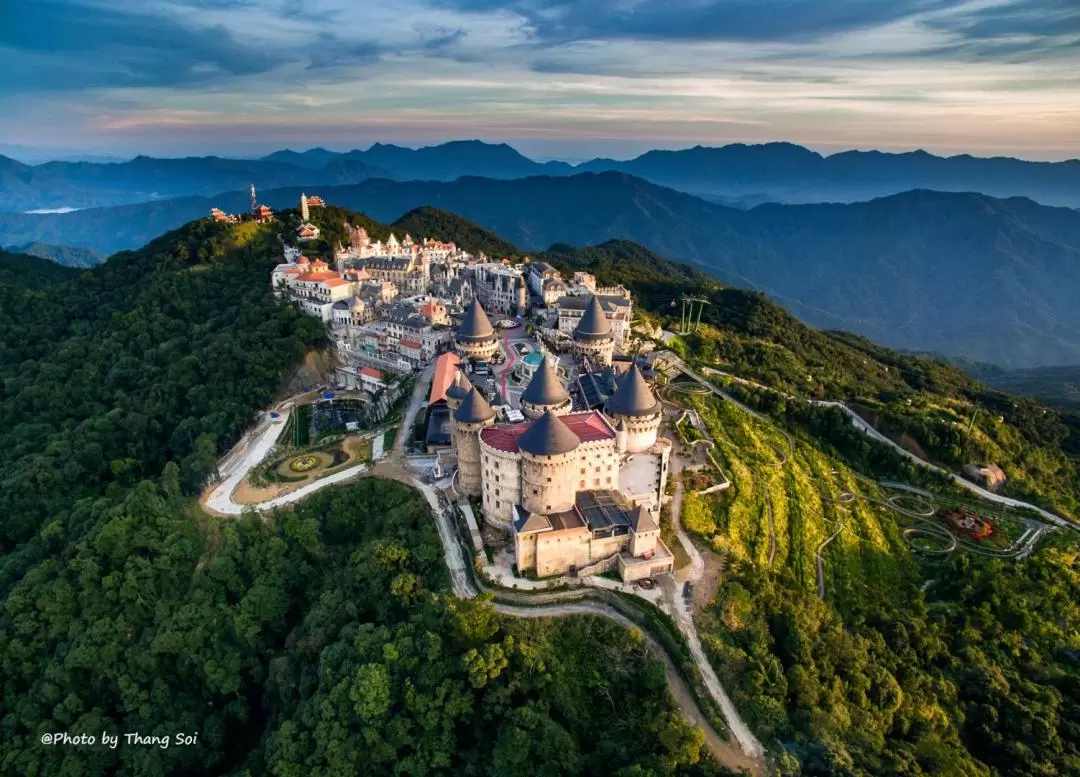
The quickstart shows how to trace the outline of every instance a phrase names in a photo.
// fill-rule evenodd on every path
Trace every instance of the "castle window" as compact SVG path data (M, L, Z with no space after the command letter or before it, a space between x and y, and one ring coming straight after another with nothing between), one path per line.
M551 483L552 482L552 478L551 477L547 477L546 480L547 483Z
M579 482L579 487L580 489L584 489L585 487L585 481L583 480Z

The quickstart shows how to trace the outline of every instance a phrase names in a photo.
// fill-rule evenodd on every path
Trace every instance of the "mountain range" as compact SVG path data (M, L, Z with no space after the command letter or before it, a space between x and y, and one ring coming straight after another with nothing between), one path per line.
M815 327L854 331L891 347L930 351L1011 368L1080 363L1080 317L1075 314L1080 294L1080 211L1043 206L1024 198L999 199L977 194L912 191L863 203L812 205L763 205L747 211L725 207L624 174L610 173L505 180L465 177L452 182L397 182L381 179L319 190L326 200L388 222L417 207L431 205L461 214L527 251L541 251L556 243L591 246L615 238L633 240L667 257L691 263L723 281L763 291ZM44 243L78 245L104 252L139 246L163 232L206 214L212 204L234 212L245 208L246 194L236 192L212 198L194 198L52 215L0 214L0 244ZM274 208L295 207L300 188L266 191L261 198Z
M0 212L109 206L249 188L316 187L354 184L370 179L451 181L467 175L503 179L537 176L565 176L587 172L622 172L723 204L747 208L765 202L797 203L862 201L914 189L977 192L999 197L1025 196L1046 204L1080 207L1080 161L1034 162L1011 158L943 157L920 151L902 153L851 151L825 156L791 143L733 144L721 147L697 147L675 151L652 150L632 160L594 159L575 167L563 162L534 162L508 145L475 141L456 141L418 149L378 143L367 149L336 152L317 147L303 152L280 150L259 159L229 159L212 156L166 159L142 156L120 163L57 161L31 166L0 155Z

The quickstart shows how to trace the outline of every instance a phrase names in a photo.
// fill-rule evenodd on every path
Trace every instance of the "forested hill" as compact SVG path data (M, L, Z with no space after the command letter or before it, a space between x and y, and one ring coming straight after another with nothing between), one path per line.
M1052 208L1019 198L1003 200L977 194L913 191L856 204L764 205L746 211L725 207L621 173L584 173L579 175L501 180L467 177L448 182L401 182L375 178L353 186L319 187L325 199L389 222L418 207L433 206L463 215L524 249L538 252L555 243L594 245L613 239L630 239L673 259L689 262L730 284L762 290L815 326L851 330L890 347L938 352L1011 368L1080 363L1080 320L1071 312L1080 293L1080 212L1066 208ZM153 235L205 214L213 206L240 213L247 208L247 194L233 191L213 198L192 198L54 215L0 213L0 243L17 244L38 241L108 250L140 244ZM301 187L262 192L260 196L273 208L295 207Z
M323 326L271 296L267 274L279 259L287 215L265 226L196 222L81 273L32 257L0 255L0 314L0 679L0 773L21 775L106 774L124 777L210 777L214 775L479 775L529 777L540 763L552 775L721 777L722 772L701 757L702 733L685 722L667 690L664 667L644 642L616 625L585 618L562 623L503 622L488 604L450 598L440 542L425 499L400 484L372 479L326 490L283 514L221 518L204 514L193 498L225 449L270 401L305 349L323 339ZM42 744L43 733L97 736L96 745ZM131 745L124 732L170 738L171 745ZM121 736L117 748L101 744L102 731ZM619 737L597 736L598 716ZM174 738L181 732L198 740L185 746Z
M274 302L267 291L267 273L281 254L276 234L250 226L232 227L200 221L157 239L139 251L118 254L97 268L74 273L43 259L24 257L20 276L34 277L27 267L73 277L40 290L27 289L5 299L5 305L19 305L20 314L7 320L0 355L4 389L0 397L0 515L0 548L8 554L0 564L0 580L18 579L24 554L10 552L48 523L75 534L86 529L87 516L74 517L85 500L129 487L143 479L158 477L169 462L179 466L179 483L186 489L198 488L212 469L217 456L252 420L252 408L265 404L276 391L281 373L321 336L317 323Z
M3 286L10 290L41 288L73 278L78 271L41 257L25 253L0 250L0 274L3 278Z
M600 284L624 283L655 322L677 329L683 294L707 298L701 317L702 328L672 344L692 363L728 371L802 397L843 400L865 408L886 434L915 443L911 449L956 472L972 461L994 461L1009 473L1008 493L1080 518L1080 412L1052 408L986 387L957 368L937 359L896 352L849 333L821 331L804 324L763 294L722 285L689 266L672 262L633 243L615 240L599 246L579 249L563 245L537 255L567 272L585 270L595 273Z

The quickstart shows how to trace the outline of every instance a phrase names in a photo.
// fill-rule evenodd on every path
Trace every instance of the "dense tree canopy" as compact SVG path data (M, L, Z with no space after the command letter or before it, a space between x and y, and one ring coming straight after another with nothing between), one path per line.
M701 756L702 733L684 722L667 690L664 668L642 639L613 624L589 617L562 623L501 620L486 601L459 601L448 595L442 549L425 499L397 483L370 480L321 492L289 512L229 519L204 515L190 497L212 472L219 455L271 400L305 349L322 340L322 327L269 295L268 270L279 258L286 219L267 226L196 223L81 274L17 257L0 264L13 270L11 285L0 284L0 463L0 773L26 775L473 775L495 777L534 775L717 775L717 768ZM43 733L169 735L172 746L43 745ZM197 745L179 746L179 733L198 734Z

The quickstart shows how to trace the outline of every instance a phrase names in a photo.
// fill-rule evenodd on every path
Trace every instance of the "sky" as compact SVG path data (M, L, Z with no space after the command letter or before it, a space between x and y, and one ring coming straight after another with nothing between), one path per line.
M0 152L26 159L71 155L255 155L286 147L364 148L377 141L415 146L468 138L508 142L533 158L577 161L597 156L626 158L650 149L787 140L827 153L851 148L1005 155L1051 160L1080 157L1080 0L450 0L29 0L0 3Z

